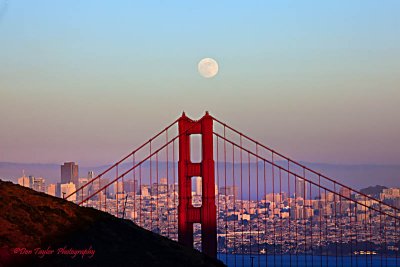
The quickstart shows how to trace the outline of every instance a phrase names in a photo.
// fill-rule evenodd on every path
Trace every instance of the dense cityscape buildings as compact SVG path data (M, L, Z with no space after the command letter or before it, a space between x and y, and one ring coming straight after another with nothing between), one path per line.
M291 194L283 191L260 194L259 198L244 197L240 187L232 185L215 186L218 227L218 251L222 253L272 253L271 251L282 253L309 253L314 250L327 251L330 246L341 244L348 250L351 245L351 253L376 253L378 249L370 244L379 244L384 233L387 250L395 253L399 248L393 244L396 240L396 225L389 220L385 221L384 229L382 230L381 214L370 208L379 208L378 202L353 193L346 187L337 188L343 198L339 198L335 193L324 191L312 196L304 180L297 178L295 186ZM90 206L130 220L145 228L177 240L177 223L178 185L170 182L166 177L154 177L152 184L134 179L119 180L106 190L100 190L111 181L111 178L102 178L89 182L97 176L91 170L86 177L77 178L73 175L64 175L70 169L72 174L79 169L75 163L65 163L61 167L62 183L45 185L45 179L22 175L18 180L19 184L55 196L64 197L78 190L76 194L71 195L68 200L78 203L85 200L85 206ZM399 208L400 204L400 188L386 188L379 196L379 200ZM202 203L201 177L193 177L192 201L193 207L200 207ZM194 241L196 249L201 249L201 224L194 224ZM356 244L366 244L362 251ZM381 233L371 236L371 232ZM381 211L391 213L390 209ZM356 205L353 201L364 204Z
M45 179L41 177L35 177L31 175L27 177L25 174L22 177L18 178L18 184L22 186L28 187L40 192L46 192L46 190Z
M79 178L79 166L74 162L65 162L60 169L61 178L59 183L51 184L46 185L45 179L41 177L36 177L31 175L27 176L23 172L23 176L17 179L19 185L23 186L28 187L36 191L43 192L53 196L60 197L64 197L74 192L79 188L95 177L93 171L89 171L87 177ZM76 194L70 197L76 201ZM86 197L88 191L86 189ZM81 197L84 195L80 193Z
M259 200L240 199L239 189L232 187L221 187L216 197L216 203L218 214L218 229L219 251L230 253L266 253L267 244L277 246L282 253L307 252L313 249L311 244L319 248L328 246L332 244L348 244L356 242L360 245L369 242L380 243L381 235L370 236L370 231L380 232L380 214L360 205L355 205L350 201L342 199L339 203L337 196L330 192L312 199L290 196L286 193L269 193ZM140 226L176 240L177 236L177 216L178 196L177 184L168 184L163 178L163 182L143 185L136 190L126 189L128 184L138 183L130 180L114 184L114 191L100 194L88 201L87 205L103 210L120 217L129 218ZM395 241L395 225L388 223L385 227L385 236L388 244ZM198 193L197 180L192 193L193 207L201 207L201 197ZM201 225L194 223L194 234L195 246L200 250ZM400 202L400 198L396 198L397 190L386 190L385 200L395 198ZM371 201L365 202L362 196L353 195L352 198L372 207L378 204ZM366 229L365 225L370 222L372 226ZM392 245L393 252L398 248ZM318 245L315 240L322 240ZM289 223L296 220L297 224ZM294 248L295 244L302 244Z

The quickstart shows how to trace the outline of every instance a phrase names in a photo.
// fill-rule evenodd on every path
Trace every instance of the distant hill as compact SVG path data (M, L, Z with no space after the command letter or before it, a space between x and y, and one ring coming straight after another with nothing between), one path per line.
M358 164L338 164L316 163L303 162L303 164L332 178L335 180L353 188L358 189L364 188L378 183L387 187L400 187L400 165Z
M383 190L383 189L387 189L387 187L379 185L375 185L377 186L372 186L365 188L361 189L360 192L374 197L377 198L379 198L381 192L382 194Z
M107 213L90 208L81 207L70 202L28 189L24 187L0 180L0 266L147 266L224 266L221 262L208 257L196 250L185 247L175 242L139 227L131 221L117 218ZM41 258L36 255L21 255L15 254L16 248L34 249L39 248L45 249L49 247L57 252L57 248L76 249L87 249L91 247L96 252L92 258L79 256L74 258L68 255L47 255Z

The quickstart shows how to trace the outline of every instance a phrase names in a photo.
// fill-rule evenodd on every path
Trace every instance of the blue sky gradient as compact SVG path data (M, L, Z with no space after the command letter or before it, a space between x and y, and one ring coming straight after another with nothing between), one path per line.
M74 160L84 164L100 164L112 162L141 143L180 115L183 110L196 119L206 110L260 140L299 160L336 163L400 163L400 34L400 1L144 1L44 1L0 0L0 7L6 7L0 15L0 161L33 162L59 162ZM212 57L219 62L220 72L214 79L204 79L197 73L197 62L204 57Z

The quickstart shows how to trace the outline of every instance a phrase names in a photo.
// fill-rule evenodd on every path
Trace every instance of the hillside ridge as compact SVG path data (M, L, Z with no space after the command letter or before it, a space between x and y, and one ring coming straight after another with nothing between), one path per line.
M81 207L71 202L42 193L8 182L0 180L0 266L156 266L224 266L222 262L210 258L196 250L185 247L176 242L139 227L131 221L117 218L107 213L91 208Z

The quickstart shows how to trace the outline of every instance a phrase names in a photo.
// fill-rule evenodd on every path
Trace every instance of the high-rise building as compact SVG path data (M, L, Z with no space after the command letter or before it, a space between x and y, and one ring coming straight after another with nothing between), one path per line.
M124 188L124 184L126 184L119 180L117 181L115 181L113 187L114 185L114 195L118 193L124 193L125 189Z
M150 195L158 195L158 183L154 182L156 183L154 183L151 185L150 186Z
M39 177L37 178L31 175L27 177L24 174L23 177L18 178L18 184L25 187L32 188L33 190L41 192L45 192L46 187L45 186L45 179L41 177Z
M105 178L100 178L102 179L98 179L94 182L90 183L86 186L87 188L87 192L88 196L95 194L97 192L104 187L109 183L109 179ZM101 194L104 198L106 194L108 198L109 193L110 195L110 190L106 189L103 189L101 192L91 198L93 200L98 200L98 198Z
M83 186L88 183L89 179L90 178L86 178L84 177L82 178L78 178L78 186L79 188Z
M203 195L202 194L202 178L200 177L195 177L195 194L199 196Z
M168 193L168 185L166 184L159 184L158 191L159 194L164 194Z
M124 183L124 191L128 193L135 193L139 192L138 181L139 180L125 180Z
M382 193L380 195L381 200L385 200L388 203L395 206L399 204L397 204L393 203L397 201L395 200L398 199L397 202L399 202L400 200L400 188L386 188L388 189L383 189Z
M94 171L89 171L88 174L87 178L90 179L96 178L95 177Z
M79 179L79 169L78 165L74 162L66 162L62 165L61 166L61 184L66 184L71 182L75 184L76 187L79 186L78 177Z
M26 177L24 174L22 177L18 178L18 184L25 187L31 188L31 183L29 177Z
M89 185L85 186L88 182L91 179L83 177L78 179L78 184L77 188L78 192L78 196L80 199L84 199L89 196Z
M331 192L326 192L328 193L321 193L321 200L323 201L330 202L335 201L336 197L335 199L335 194Z
M265 195L265 201L274 202L276 202L280 200L281 198L280 194L278 193L269 193Z
M47 191L46 189L47 194L54 196L56 196L56 184L49 184L47 187Z
M72 193L76 191L76 187L74 183L70 182L69 183L61 184L60 187L61 193L61 197L65 197ZM72 194L68 199L70 201L76 201L76 194Z
M31 183L32 187L31 188L36 191L43 192L45 192L45 179L41 177L37 177L29 176L30 180L31 178Z
M400 188L386 188L388 189L383 189L382 194L383 194L388 197L390 198L399 197L400 197Z
M142 185L141 187L140 194L143 196L149 196L150 194L149 190L149 186L147 185Z
M223 186L221 187L220 188L220 194L225 195L230 195L234 196L233 195L237 197L238 195L238 187L236 186Z
M296 179L296 190L295 195L297 199L299 197L305 199L307 194L306 186L305 184L305 180L298 177Z
M178 187L178 184L176 183L171 183L169 186L169 190L170 192L174 192L175 195L179 190Z
M350 198L351 196L351 189L346 187L341 187L339 191L340 194L345 197Z

